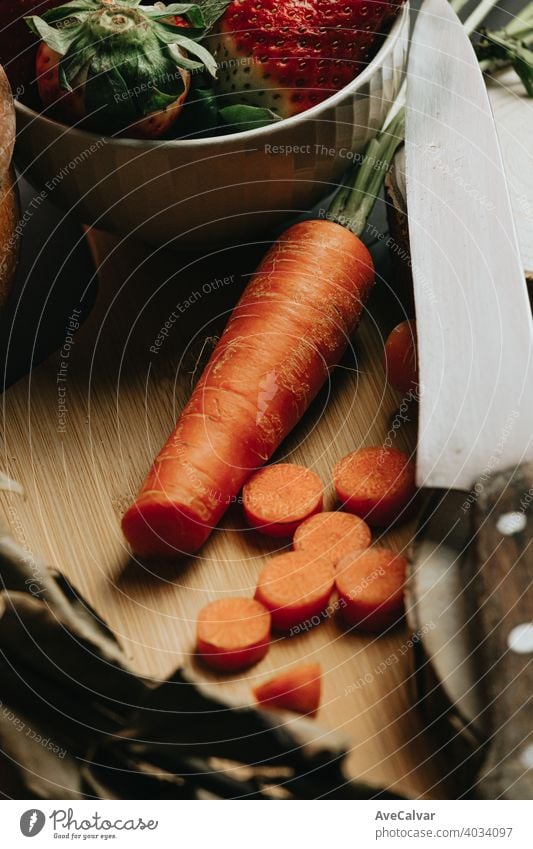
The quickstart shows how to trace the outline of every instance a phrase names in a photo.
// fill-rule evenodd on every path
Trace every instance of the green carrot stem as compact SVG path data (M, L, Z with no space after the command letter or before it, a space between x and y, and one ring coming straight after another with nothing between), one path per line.
M533 97L533 2L530 2L515 19L509 22L506 26L495 31L482 30L480 42L476 45L476 50L482 71L486 73L494 72L506 67L512 66L520 78L529 97Z
M352 169L345 184L333 199L329 209L329 215L356 235L361 236L381 189L383 181L398 147L404 140L405 126L405 110L402 106L396 115L377 137L368 143L361 162Z
M509 68L511 65L511 59L482 59L479 63L481 71L485 74L492 74L505 68Z

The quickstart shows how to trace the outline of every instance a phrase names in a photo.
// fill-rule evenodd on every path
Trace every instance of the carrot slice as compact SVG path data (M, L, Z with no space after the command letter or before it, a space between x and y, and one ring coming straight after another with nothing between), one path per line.
M278 537L289 537L293 535L299 524L310 516L321 511L323 507L323 482L313 471L296 464L285 463L269 466L256 472L243 487L243 506L247 522L262 534Z
M401 393L413 393L417 391L418 385L418 376L416 330L416 322L412 320L407 320L396 326L387 338L384 349L387 380L392 387Z
M387 549L373 548L354 552L342 559L337 566L335 583L339 596L339 602L343 617L347 624L368 631L380 631L395 624L402 615L404 603L403 594L407 564L405 558Z
M365 448L351 453L339 461L334 468L333 473L334 484L338 498L344 509L364 518L370 526L387 526L407 512L407 508L411 505L416 493L414 464L406 454L395 449L380 446Z
M317 713L320 704L321 692L321 667L317 662L294 667L286 672L264 682L253 689L254 696L259 704L269 708L279 708L313 716Z
M284 632L309 619L321 616L327 607L334 585L334 566L328 558L316 557L308 552L300 551L283 553L271 559L262 570L259 576L255 598L271 612L273 629Z
M197 621L197 651L205 664L215 670L223 672L232 672L248 668L263 658L269 649L271 618L269 613L262 604L252 599L237 597L231 597L217 600L208 604L200 611Z
M354 550L367 548L371 542L371 533L370 529L364 520L356 515L340 512L324 512L311 517L301 524L296 531L293 541L294 550L317 552L332 560L334 565L344 556Z

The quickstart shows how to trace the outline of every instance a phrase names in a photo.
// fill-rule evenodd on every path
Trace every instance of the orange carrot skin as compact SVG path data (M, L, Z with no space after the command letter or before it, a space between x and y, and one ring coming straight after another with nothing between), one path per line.
M384 349L386 373L388 382L393 388L402 393L416 393L418 386L418 374L416 336L416 322L412 320L407 320L396 326L387 338Z
M311 716L315 716L319 709L321 696L321 668L319 663L310 663L294 667L266 681L254 688L253 693L258 703L267 708L277 708L292 711Z
M387 549L373 548L353 552L342 559L337 565L335 582L341 605L342 617L347 625L365 631L375 633L396 625L402 616L404 608L404 587L407 563L405 558Z
M329 371L340 359L359 320L374 281L372 258L363 243L346 229L330 221L318 220L296 223L273 244L246 289L171 436L156 459L136 499L123 518L122 529L134 552L141 556L174 557L199 550L251 473L263 465L295 426L328 377Z

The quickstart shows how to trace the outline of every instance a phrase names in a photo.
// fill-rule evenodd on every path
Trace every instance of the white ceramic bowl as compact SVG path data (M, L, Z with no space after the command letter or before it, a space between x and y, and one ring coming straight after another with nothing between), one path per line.
M193 140L148 141L108 139L69 127L49 119L18 102L16 163L39 192L66 210L71 210L82 222L124 235L131 233L152 244L188 249L245 241L264 234L295 212L308 210L337 183L348 166L382 124L403 80L408 46L409 8L406 2L376 57L352 83L306 112L273 125L221 137Z

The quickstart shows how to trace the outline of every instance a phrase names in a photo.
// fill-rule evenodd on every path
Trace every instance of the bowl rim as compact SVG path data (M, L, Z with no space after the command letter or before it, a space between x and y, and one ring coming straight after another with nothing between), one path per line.
M181 150L200 148L215 144L226 145L241 141L253 140L271 133L279 128L290 128L317 117L329 108L334 107L349 95L355 92L366 83L399 41L410 12L410 0L405 0L389 32L379 50L363 71L348 84L320 103L296 115L283 119L279 123L219 136L212 136L196 139L136 139L108 137L113 144L123 148L146 149L155 149L159 147L172 148L176 147ZM14 100L16 110L37 123L42 123L61 128L68 128L68 133L93 142L102 139L103 135L72 127L47 117L18 100Z

